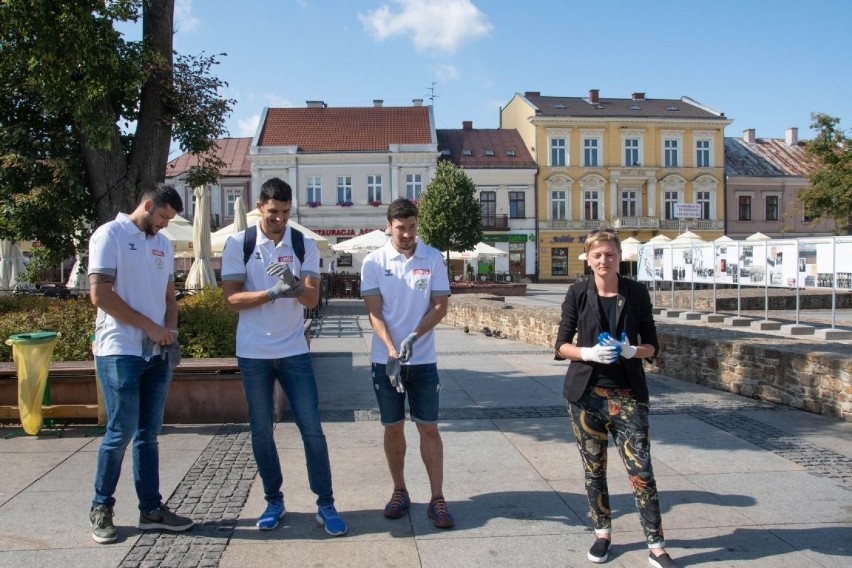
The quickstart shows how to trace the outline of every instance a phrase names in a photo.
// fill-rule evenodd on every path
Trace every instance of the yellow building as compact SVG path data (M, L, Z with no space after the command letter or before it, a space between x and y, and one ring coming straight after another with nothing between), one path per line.
M672 238L689 229L708 241L722 236L724 224L724 128L732 122L722 113L687 97L676 99L647 99L644 93L633 93L631 98L601 98L597 90L590 90L588 97L543 96L538 92L517 93L501 111L501 127L518 131L537 163L536 196L538 278L547 281L571 280L584 273L585 263L579 259L585 238L592 230L608 227L617 229L622 240L632 236L644 243L660 233Z

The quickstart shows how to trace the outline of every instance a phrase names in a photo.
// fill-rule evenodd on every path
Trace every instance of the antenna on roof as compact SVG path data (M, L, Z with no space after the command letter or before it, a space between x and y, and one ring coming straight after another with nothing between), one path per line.
M426 87L426 88L428 95L427 95L430 100L431 103L434 104L434 99L439 97L439 95L435 94L435 86L438 82L433 81L431 85L431 87Z

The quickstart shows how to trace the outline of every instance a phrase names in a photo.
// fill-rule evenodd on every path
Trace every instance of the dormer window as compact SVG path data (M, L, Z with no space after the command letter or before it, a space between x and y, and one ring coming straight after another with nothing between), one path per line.
M469 157L473 155L473 154L472 150L468 149L463 149L462 151L462 155L465 156Z
M450 149L443 149L441 153L442 156L447 157L451 156L451 152Z
M484 155L487 156L491 157L495 156L495 153L493 149L485 149L484 151Z
M514 149L508 149L505 151L505 155L508 157L515 157L516 155L516 153Z

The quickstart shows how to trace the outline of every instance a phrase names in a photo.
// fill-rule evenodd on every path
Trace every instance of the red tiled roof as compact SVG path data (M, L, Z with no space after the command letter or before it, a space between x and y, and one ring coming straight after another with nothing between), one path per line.
M258 146L296 146L302 152L387 151L391 144L433 144L429 106L403 107L268 108L260 136Z
M219 156L226 164L220 172L220 177L233 177L250 176L250 162L246 159L252 140L251 136L246 138L229 138L217 139L214 154ZM166 177L171 178L185 173L190 167L198 165L199 161L197 156L186 153L168 163L166 169Z
M437 129L438 150L442 152L441 159L448 159L462 168L480 169L485 168L533 168L537 167L518 132L513 129L482 129L465 128L461 129ZM487 155L485 151L491 151L492 155ZM507 155L507 151L515 155ZM448 155L443 151L450 151Z

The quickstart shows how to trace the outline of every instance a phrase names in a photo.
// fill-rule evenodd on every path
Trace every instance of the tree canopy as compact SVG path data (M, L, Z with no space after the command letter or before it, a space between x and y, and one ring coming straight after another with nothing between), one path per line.
M442 251L461 251L473 249L476 244L482 240L481 209L476 196L476 188L474 183L461 168L448 161L440 161L437 167L436 174L426 189L419 204L418 219L418 232L426 243Z
M72 255L76 245L85 241L94 227L115 217L119 211L130 212L141 189L163 181L172 137L183 151L199 155L202 163L190 173L194 184L217 180L220 163L210 151L216 139L225 135L224 122L234 102L219 95L224 83L210 73L218 56L174 54L173 49L173 0L70 0L47 2L40 0L4 0L0 6L0 211L0 238L41 241L53 261ZM115 29L116 23L142 21L142 41L130 41Z
M815 113L811 115L812 121L811 127L819 132L817 136L806 145L807 151L818 158L822 166L809 177L811 186L801 192L800 197L808 215L815 218L826 218L835 220L837 233L852 234L852 139L839 127L840 119L821 113Z

